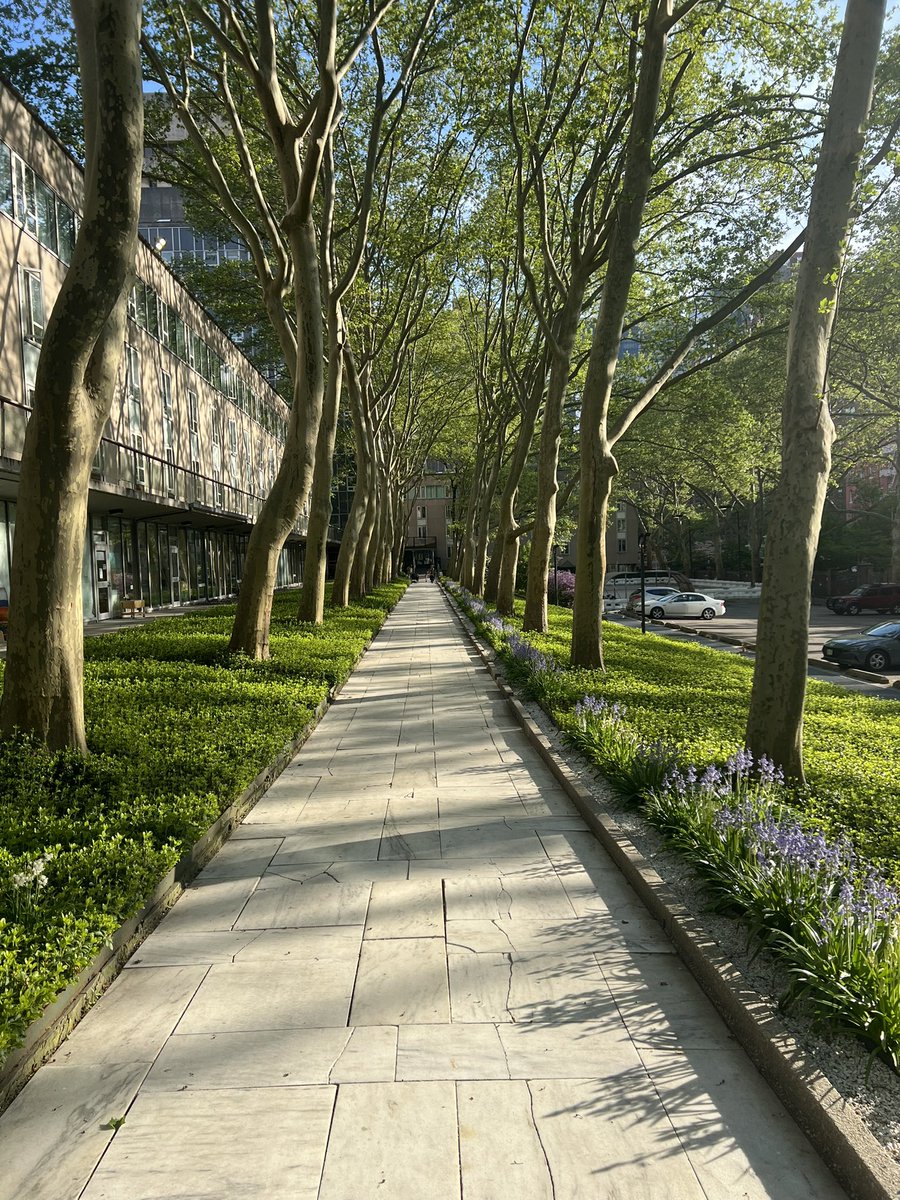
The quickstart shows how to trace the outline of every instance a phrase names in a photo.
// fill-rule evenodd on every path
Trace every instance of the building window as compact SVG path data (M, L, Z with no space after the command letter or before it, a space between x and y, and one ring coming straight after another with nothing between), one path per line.
M236 420L232 418L229 421L229 444L230 462L231 480L232 484L236 486L239 481L238 464L238 448L237 425Z
M242 443L244 470L244 485L245 489L248 493L252 493L252 479L253 473L252 452L251 437L248 429L242 430Z
M174 416L171 389L171 376L167 372L160 370L159 377L163 408L163 436L164 446L166 489L168 497L174 497L176 493L175 484L175 439Z
M59 246L56 207L57 203L55 193L38 177L35 182L37 216L38 214L38 234L41 244L58 256Z
M13 156L13 182L16 219L28 232L36 236L38 229L38 221L36 179L33 170L25 165L18 157Z
M141 488L146 487L146 466L144 451L140 354L137 349L125 343L126 393L129 430L131 444L135 452L134 483Z
M11 216L45 247L68 264L71 259L76 230L75 214L40 177L4 144L0 142L0 210Z
M199 432L198 396L196 392L188 391L188 417L191 471L195 477L199 477L201 470ZM195 478L195 496L202 501L202 482L199 478Z
M224 507L224 491L222 483L222 457L221 442L218 413L213 410L211 423L212 427L212 460L213 498L215 507L220 508Z
M426 506L422 505L417 505L417 520L421 522L426 521L427 517L427 513Z
M39 345L42 341L45 328L41 272L24 268L21 273L22 285L22 312L23 336Z
M44 336L45 324L41 272L23 268L20 275L20 283L23 347L24 388L25 402L30 408L33 404L34 390L41 344Z
M12 216L14 207L12 165L11 152L4 144L0 143L0 211Z
M627 549L627 539L623 538L618 538L617 548L619 553L624 553Z
M126 384L126 399L130 442L135 452L133 477L135 485L142 488L146 486L146 468L143 451L144 451L140 355L136 348L126 344L125 349Z
M427 524L419 524L417 528L417 538L423 539L427 538Z

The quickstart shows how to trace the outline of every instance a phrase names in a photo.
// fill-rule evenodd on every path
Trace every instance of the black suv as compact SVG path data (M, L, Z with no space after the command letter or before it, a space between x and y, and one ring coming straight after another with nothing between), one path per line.
M890 583L880 583L859 587L849 594L829 597L826 602L826 606L838 614L855 614L868 610L884 613L900 614L900 584Z

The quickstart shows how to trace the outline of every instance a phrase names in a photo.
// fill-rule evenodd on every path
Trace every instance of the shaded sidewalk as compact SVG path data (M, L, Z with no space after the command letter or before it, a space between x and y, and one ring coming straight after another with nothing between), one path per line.
M423 582L410 588L310 740L50 1062L40 1070L0 1121L0 1200L196 1200L570 1200L601 1197L836 1199L844 1195L735 1041L523 735L480 661L468 648L440 590Z

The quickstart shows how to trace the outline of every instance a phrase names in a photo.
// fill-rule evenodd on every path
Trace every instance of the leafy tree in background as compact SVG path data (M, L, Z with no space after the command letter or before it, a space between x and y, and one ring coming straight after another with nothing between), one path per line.
M0 0L0 74L7 77L79 160L84 162L85 150L82 98L77 46L70 7L53 0L35 0L26 6L6 0Z

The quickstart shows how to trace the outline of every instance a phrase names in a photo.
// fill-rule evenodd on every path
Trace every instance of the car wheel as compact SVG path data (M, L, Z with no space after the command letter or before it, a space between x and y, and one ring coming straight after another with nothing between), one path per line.
M866 659L866 665L868 669L876 672L880 672L889 666L890 661L888 654L882 650L875 650L870 652Z
M652 619L662 619L665 614L664 608L656 606L651 609L649 614Z
M849 604L843 611L850 615L855 615L859 614L860 610L859 605L855 604Z
M900 615L900 604L894 604L890 609L890 613L893 615Z
M707 607L702 610L700 614L702 620L710 620L714 618L716 614L714 609Z

